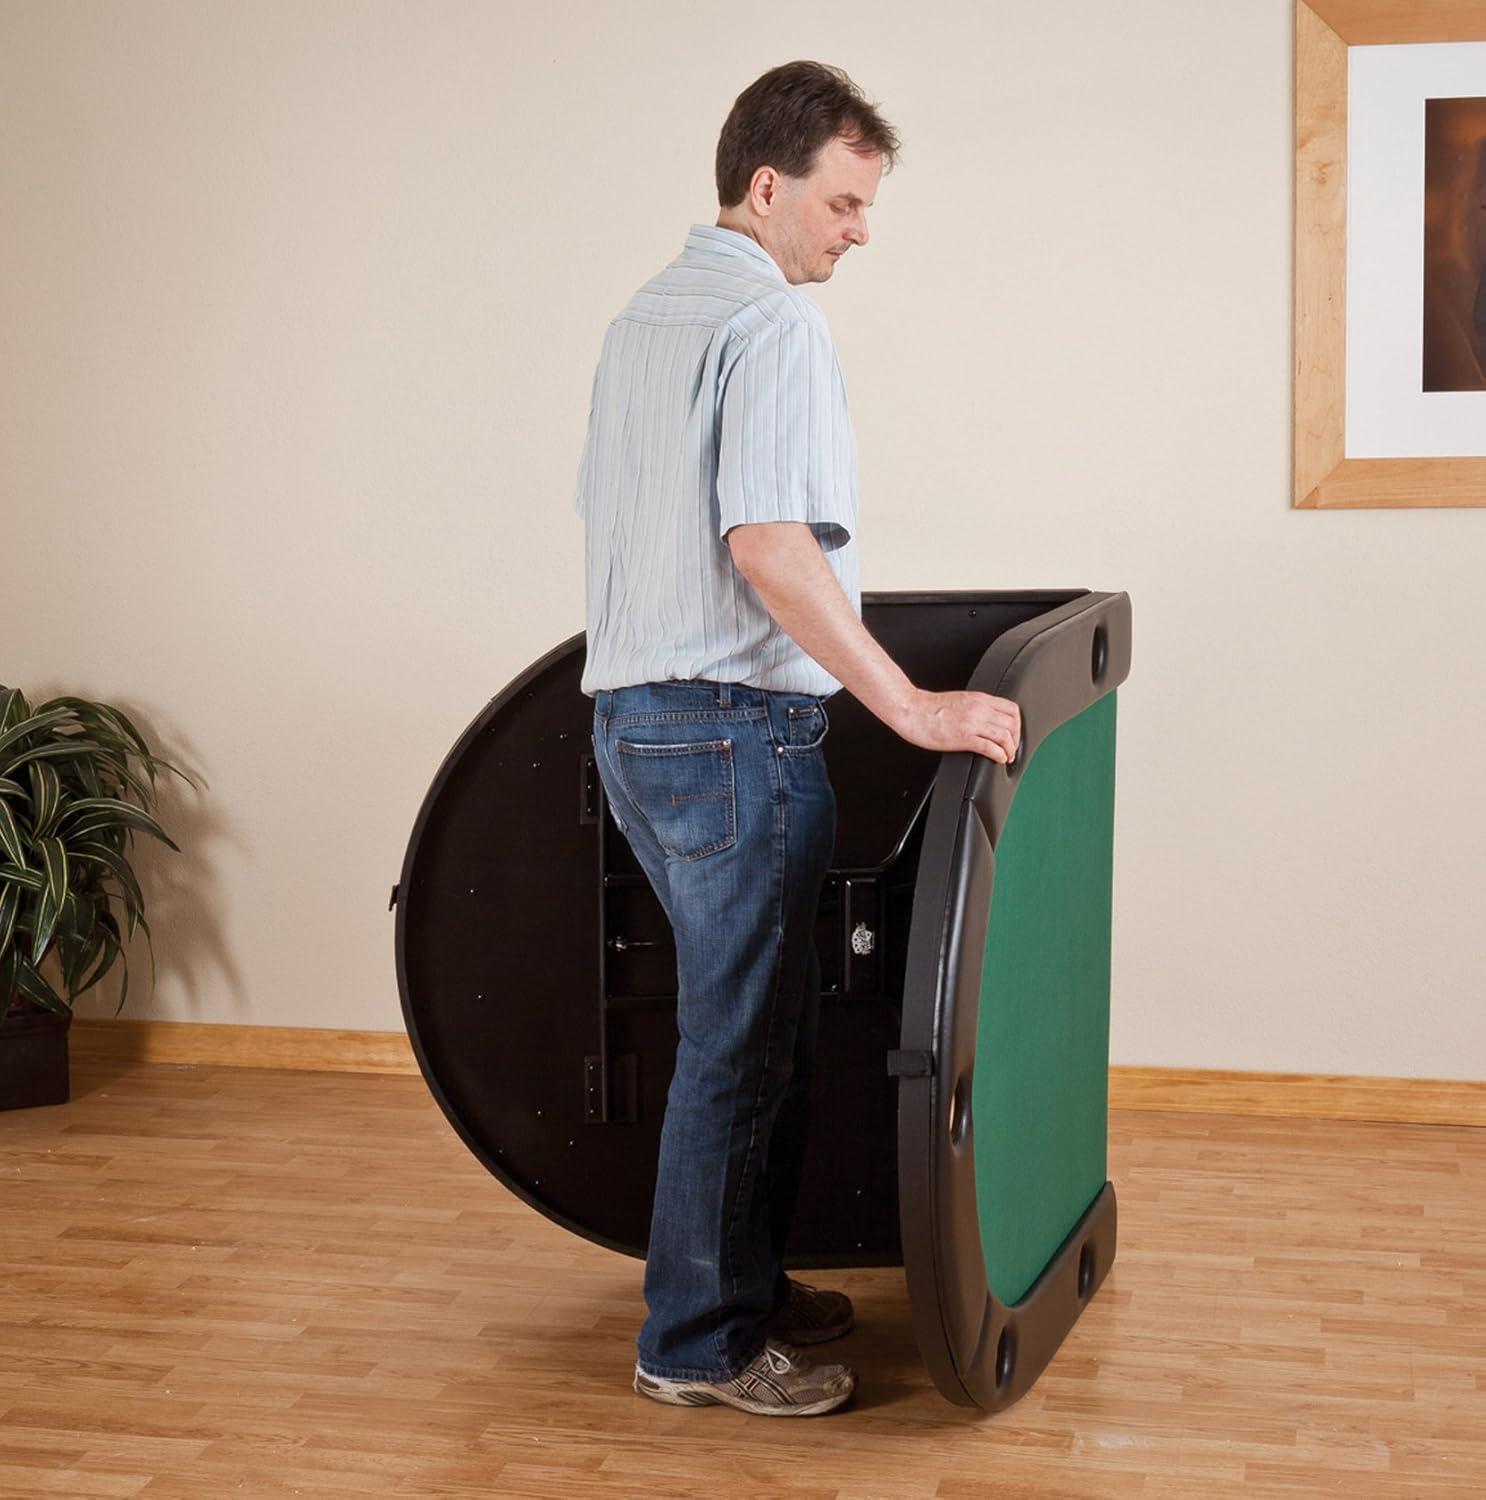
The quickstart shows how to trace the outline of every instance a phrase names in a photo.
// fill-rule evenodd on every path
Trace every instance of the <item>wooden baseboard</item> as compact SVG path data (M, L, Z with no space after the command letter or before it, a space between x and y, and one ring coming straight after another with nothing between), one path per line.
M1117 1066L1110 1069L1110 1103L1112 1108L1277 1116L1302 1116L1348 1120L1486 1127L1486 1082L1362 1076L1294 1074Z
M417 1075L419 1070L407 1033L141 1020L75 1018L70 1031L70 1053L78 1059L220 1065L298 1070Z
M1110 1068L1110 1104L1112 1109L1226 1113L1486 1127L1486 1082L1335 1075L1292 1074L1116 1066ZM71 1027L71 1052L78 1059L417 1075L419 1069L406 1033L137 1020L78 1018Z

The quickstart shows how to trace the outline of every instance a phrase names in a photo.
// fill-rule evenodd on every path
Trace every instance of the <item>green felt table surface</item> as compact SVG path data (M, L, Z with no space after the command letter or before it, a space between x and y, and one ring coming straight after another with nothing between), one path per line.
M989 1288L1007 1306L1021 1299L1106 1182L1111 918L1116 693L1111 691L1062 725L1040 744L1022 774L998 844L981 988L972 1097L977 1203Z

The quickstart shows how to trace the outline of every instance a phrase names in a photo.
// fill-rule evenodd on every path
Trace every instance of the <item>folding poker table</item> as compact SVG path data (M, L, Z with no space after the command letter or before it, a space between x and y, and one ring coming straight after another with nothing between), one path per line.
M830 726L824 748L837 800L837 837L816 920L822 992L809 1139L787 1267L904 1266L917 1343L936 1387L952 1402L998 1411L1030 1389L1110 1269L1116 1250L1116 1194L1106 1172L1116 690L1130 670L1130 602L1126 593L1043 590L863 594L863 623L920 688L979 690L1014 700L1022 712L1022 746L1009 766L970 752L938 754L903 741L844 690L826 700ZM486 706L445 757L419 811L393 895L397 973L405 1020L423 1076L455 1131L504 1186L566 1229L610 1249L643 1259L648 1239L659 1137L677 1041L675 953L667 917L607 809L591 746L592 700L579 691L586 640L580 632L534 663Z

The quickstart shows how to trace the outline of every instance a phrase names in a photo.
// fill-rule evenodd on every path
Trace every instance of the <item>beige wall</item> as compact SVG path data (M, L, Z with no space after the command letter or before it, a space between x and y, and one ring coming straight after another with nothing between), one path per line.
M710 176L717 130L735 94L769 65L812 56L844 65L901 129L906 149L870 217L874 240L818 288L848 380L861 453L864 588L1086 587L1130 592L1135 625L1133 674L1120 692L1112 1055L1116 1063L1465 1078L1486 1075L1486 817L1481 588L1486 511L1295 512L1288 507L1293 28L1289 0L1028 4L518 4L8 0L0 8L0 458L4 508L0 681L118 701L209 791L168 787L162 816L186 853L140 848L161 973L152 1007L142 941L126 1015L384 1030L400 1027L388 899L418 807L443 755L494 692L582 623L581 528L570 507L592 369L607 318L716 211Z

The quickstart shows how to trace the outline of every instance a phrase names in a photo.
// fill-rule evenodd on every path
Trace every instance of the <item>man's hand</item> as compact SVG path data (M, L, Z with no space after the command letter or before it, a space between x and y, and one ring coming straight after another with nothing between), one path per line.
M901 737L916 745L939 751L972 751L1004 764L1015 758L1021 739L1021 711L1014 701L978 691L931 692L919 690L895 726Z
M736 568L753 588L776 623L874 714L908 742L939 751L969 750L1004 764L1015 757L1021 738L1020 710L1013 701L976 691L931 692L917 688L866 629L842 591L813 534L804 522L742 523L725 534Z

